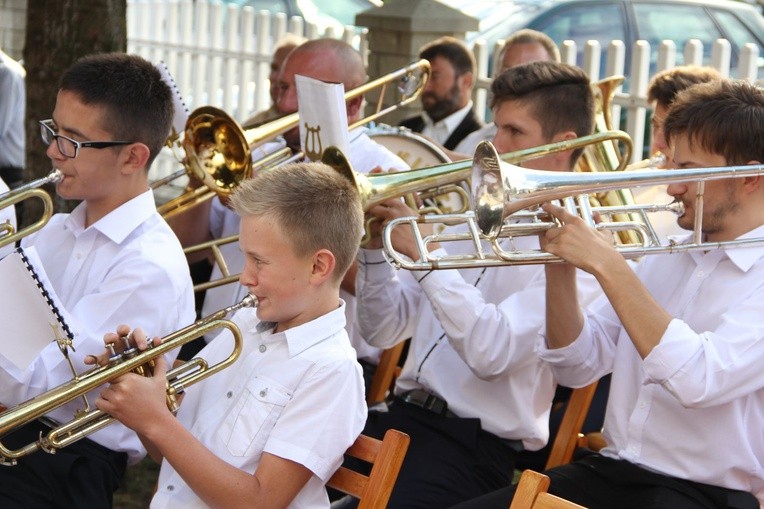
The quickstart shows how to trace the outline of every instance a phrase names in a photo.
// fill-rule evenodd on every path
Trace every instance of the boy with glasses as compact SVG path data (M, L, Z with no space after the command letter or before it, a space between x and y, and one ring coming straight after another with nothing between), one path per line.
M42 138L48 145L47 156L64 177L55 187L59 197L83 201L69 214L55 214L42 230L23 239L22 247L36 250L51 286L70 318L74 341L68 354L78 374L86 370L85 358L103 350L103 335L119 323L145 324L164 336L194 320L193 293L187 263L177 238L156 211L153 196L148 186L148 169L169 134L173 113L171 92L154 66L140 57L116 53L89 56L79 60L62 75L52 119L40 122ZM0 507L111 507L113 491L118 487L127 463L137 462L145 453L136 434L120 424L113 424L51 455L40 451L22 458L15 467L0 469ZM26 370L17 369L0 354L0 402L11 407L72 379L73 374L56 343L45 347ZM51 421L68 422L83 405L78 399L2 438L5 446L20 447L46 433ZM88 395L91 408L95 397Z

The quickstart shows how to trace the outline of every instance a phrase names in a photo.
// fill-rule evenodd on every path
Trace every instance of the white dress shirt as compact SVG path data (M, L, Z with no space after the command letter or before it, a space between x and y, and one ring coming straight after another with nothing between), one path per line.
M24 128L25 108L25 70L19 63L0 50L0 108L0 167L6 166L18 168L23 168L25 160L25 132Z
M69 316L76 351L68 352L79 374L90 368L83 363L85 356L104 353L103 336L121 324L144 328L150 335L166 335L194 321L193 289L187 263L179 242L173 232L157 212L151 191L146 191L113 211L89 227L84 229L86 203L82 203L70 214L56 214L42 230L23 239L22 244L35 246L53 290ZM20 403L42 392L72 380L73 374L57 345L51 342L23 373L0 355L0 401L9 406ZM136 461L146 454L135 433L117 422L89 436L94 441L110 449L128 453L130 461ZM75 410L84 407L80 399L51 411L48 416L60 422L70 422ZM92 409L99 390L87 394Z
M483 141L493 141L494 138L497 131L496 125L492 122L486 124L479 129L470 133L463 139L459 143L453 151L457 153L470 155L474 154L478 144Z
M653 471L698 482L751 492L764 504L764 351L764 246L647 256L637 269L637 274L658 303L674 317L659 343L645 359L641 359L607 299L599 299L589 307L581 335L568 347L552 350L546 349L543 338L538 341L538 350L542 358L550 362L561 384L582 386L612 371L610 394L603 430L609 446L601 452L606 456L624 459ZM764 237L763 225L740 238Z
M393 169L401 171L409 170L409 166L401 159L386 148L369 137L366 128L356 128L350 132L350 151L348 159L354 171L362 173L367 173L378 166L385 170ZM240 301L247 293L247 289L236 282L207 290L201 314L205 316ZM351 343L358 352L358 358L377 364L381 352L364 341L354 326L355 308L355 297L342 289L340 296L346 302L347 320L347 328ZM213 238L220 238L238 234L240 219L233 211L223 205L218 198L214 197L210 217L210 230ZM221 251L231 274L237 274L243 270L244 258L236 242L221 247ZM210 279L218 279L221 275L220 269L215 265Z
M6 206L0 210L0 227L7 223L16 231L17 224L16 223L15 206ZM10 253L14 248L13 242L1 248L0 249L0 259ZM5 182L0 177L0 195L9 191L9 189ZM0 241L3 238L2 231L5 231L0 229Z
M422 117L424 121L424 126L421 133L443 146L453 132L469 113L473 106L472 100L467 105L448 116L434 123L428 114L422 112Z
M254 475L263 452L301 464L314 474L288 507L293 508L329 508L329 502L324 485L341 463L344 453L362 431L366 418L363 381L360 368L345 331L344 304L339 308L310 322L281 333L273 333L274 323L259 322L254 309L242 309L233 318L243 334L243 351L240 359L232 366L188 389L177 417L209 450L228 463ZM168 462L163 461L157 489L151 508L197 508L206 507ZM233 342L229 331L224 331L199 354L212 363L229 356Z
M526 449L538 450L548 441L548 416L555 388L550 369L534 354L533 345L545 317L545 282L543 266L533 265L483 269L437 270L426 272L395 271L385 260L382 250L360 249L357 282L358 322L367 341L376 346L389 347L412 336L406 361L395 388L396 395L419 387L446 400L450 410L460 417L480 418L483 429L505 439L522 440ZM443 245L450 255L473 253L472 243L462 241ZM581 294L592 297L599 289L593 277L581 273ZM515 246L520 249L538 249L536 236L516 238ZM461 226L446 228L445 232L464 231Z

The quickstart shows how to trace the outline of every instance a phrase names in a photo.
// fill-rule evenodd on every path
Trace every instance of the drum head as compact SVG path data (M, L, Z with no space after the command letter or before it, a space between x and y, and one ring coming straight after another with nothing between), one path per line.
M398 156L413 169L435 166L450 161L442 149L426 138L405 128L380 125L370 130L369 135L374 141L382 145Z

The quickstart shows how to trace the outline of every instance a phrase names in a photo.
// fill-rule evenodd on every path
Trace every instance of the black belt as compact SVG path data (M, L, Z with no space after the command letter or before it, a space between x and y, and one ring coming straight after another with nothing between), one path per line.
M413 405L446 417L459 417L448 409L448 405L446 401L422 389L415 389L406 392L396 397L397 400Z

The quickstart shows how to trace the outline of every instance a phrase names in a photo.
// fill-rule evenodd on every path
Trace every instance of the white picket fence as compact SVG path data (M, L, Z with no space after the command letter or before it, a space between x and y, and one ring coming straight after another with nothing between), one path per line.
M312 39L323 36L341 38L367 55L366 28L346 27L341 35L331 31L321 34L315 25L304 23L300 17L287 20L283 14L272 15L266 11L255 12L252 8L197 0L180 0L172 2L161 0L135 0L128 3L128 52L139 54L154 62L164 61L176 82L189 110L206 104L220 108L239 120L246 118L251 112L269 107L268 80L269 64L274 44L288 32ZM574 41L565 41L560 48L563 61L583 68L594 81L613 75L628 75L628 89L619 88L615 96L612 117L617 124L612 127L624 129L634 141L633 160L639 160L643 154L645 125L649 106L646 95L650 76L650 47L646 41L638 41L632 49L631 69L625 70L625 44L614 40L607 46L605 69L600 69L602 49L597 41L589 41L583 50L581 62L576 61L577 49ZM713 45L710 61L704 63L702 42L691 39L683 49L681 57L673 41L664 41L658 49L656 72L683 64L709 65L729 76L731 50L728 41L719 40ZM497 55L499 47L489 49L479 40L473 48L478 64L478 78L473 100L479 113L484 114L490 79L488 72L489 54ZM756 44L747 44L742 48L738 64L738 78L756 80L758 71L759 49ZM153 173L164 176L179 165L171 156L159 157ZM626 108L626 126L620 126L621 108Z

